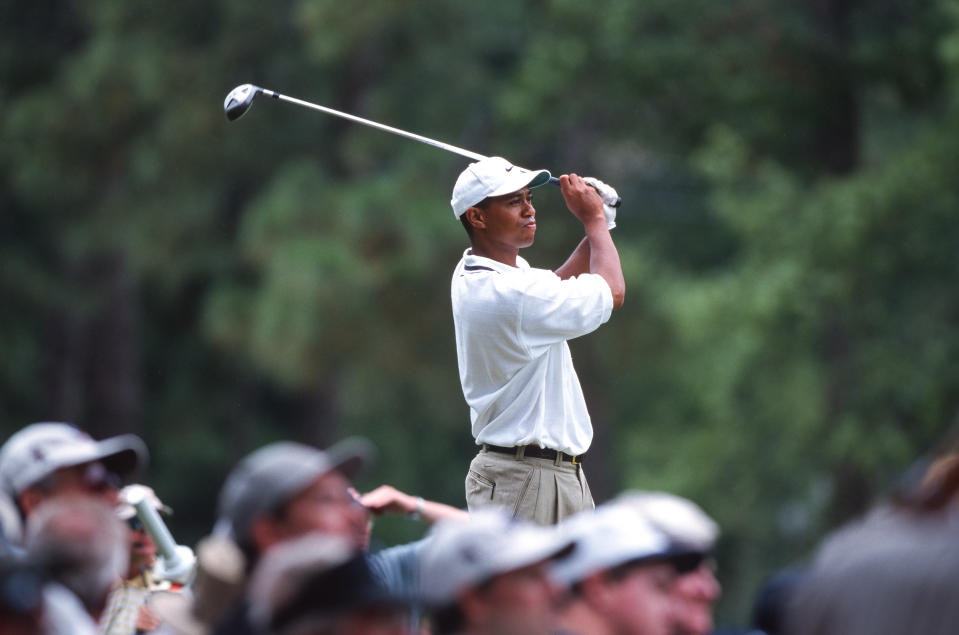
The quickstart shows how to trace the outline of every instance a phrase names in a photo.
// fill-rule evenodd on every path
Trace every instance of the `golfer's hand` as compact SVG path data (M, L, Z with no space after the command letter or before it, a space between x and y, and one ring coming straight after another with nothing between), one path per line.
M616 227L616 218L617 208L621 200L616 190L607 184L593 177L584 177L583 181L594 188L601 196L603 203L603 209L607 224L607 229L612 229Z
M562 194L571 213L575 216L585 225L600 221L607 224L603 207L603 202L599 192L582 178L575 174L559 176Z

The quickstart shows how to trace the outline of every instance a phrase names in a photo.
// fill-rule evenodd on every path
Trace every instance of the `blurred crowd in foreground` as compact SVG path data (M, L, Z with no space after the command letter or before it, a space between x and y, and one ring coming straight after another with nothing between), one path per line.
M36 423L17 431L0 449L0 634L126 634L241 635L245 633L287 635L429 633L446 634L705 635L714 632L712 609L721 595L712 551L720 529L698 504L669 493L630 491L548 527L518 520L506 509L490 506L472 512L410 495L386 485L361 495L350 480L371 464L374 449L363 439L349 439L323 450L292 442L276 442L252 452L234 467L219 490L216 525L194 547L177 544L167 524L172 511L145 481L148 450L139 437L125 435L98 441L65 423ZM758 594L751 624L721 632L778 635L893 635L954 633L959 625L959 603L952 601L959 584L959 541L955 540L959 453L952 448L930 464L913 486L826 538L810 564L775 574ZM373 515L405 514L424 523L424 537L416 542L370 551Z

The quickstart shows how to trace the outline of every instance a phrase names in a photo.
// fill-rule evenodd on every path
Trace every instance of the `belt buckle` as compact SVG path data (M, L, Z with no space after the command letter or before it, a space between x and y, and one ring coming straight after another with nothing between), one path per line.
M578 461L578 457L576 456L571 456L571 464L574 465L580 465L581 463L582 462Z

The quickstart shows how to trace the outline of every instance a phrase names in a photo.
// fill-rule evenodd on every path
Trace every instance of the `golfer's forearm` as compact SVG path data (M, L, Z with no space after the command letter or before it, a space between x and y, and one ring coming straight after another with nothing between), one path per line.
M590 258L590 251L588 238L584 238L574 250L564 264L554 271L560 278L565 280L578 275L589 272Z
M623 305L625 293L625 283L620 260L616 247L605 224L592 224L587 226L587 237L589 257L589 272L602 276L609 286L613 297L613 308L617 309Z

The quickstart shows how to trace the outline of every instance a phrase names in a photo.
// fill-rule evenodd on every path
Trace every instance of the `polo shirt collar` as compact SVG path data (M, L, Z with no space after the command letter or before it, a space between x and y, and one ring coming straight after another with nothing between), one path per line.
M467 270L474 270L478 268L485 269L490 269L498 273L505 273L514 272L518 269L529 269L529 264L521 257L517 255L517 266L513 267L504 263L485 257L475 255L471 253L471 249L466 249L463 256L464 266Z

